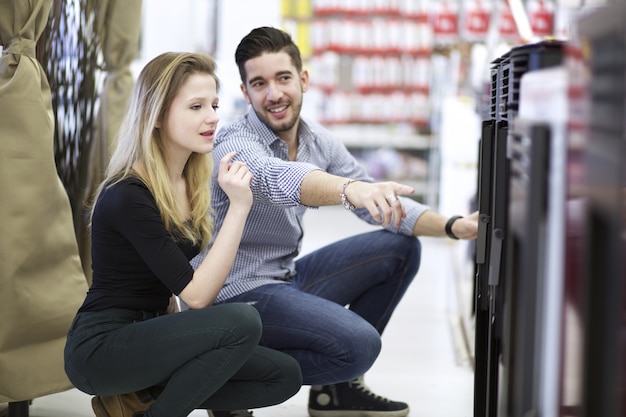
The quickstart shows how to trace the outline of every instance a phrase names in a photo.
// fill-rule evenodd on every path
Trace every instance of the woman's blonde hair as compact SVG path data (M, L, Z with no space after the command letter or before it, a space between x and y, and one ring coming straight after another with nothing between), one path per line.
M207 154L192 153L188 160L183 173L186 180L191 208L190 219L181 218L178 214L166 164L163 130L156 127L159 123L163 126L172 101L189 75L196 73L209 74L214 78L219 89L215 62L209 55L201 53L179 53L169 52L157 56L144 67L138 78L128 105L128 109L119 131L117 145L107 168L104 180L96 192L95 202L103 189L131 176L139 178L145 183L154 196L166 228L174 238L183 237L204 248L210 240L214 228L210 211L210 190L209 183L213 164L211 156ZM142 169L141 175L132 168L137 163Z

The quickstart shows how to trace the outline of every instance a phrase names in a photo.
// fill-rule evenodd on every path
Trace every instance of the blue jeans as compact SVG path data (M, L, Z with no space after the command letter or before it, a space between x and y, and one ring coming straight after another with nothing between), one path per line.
M373 364L381 349L381 335L391 316L418 271L422 247L418 239L380 230L347 238L308 254L296 262L296 272L290 283L265 285L232 298L227 302L244 302L253 305L260 313L263 325L263 332L260 344L289 354L297 360L301 367L304 385L325 385L351 380L365 373Z
M80 390L88 394L106 396L148 389L158 398L145 416L152 417L185 417L195 409L238 409L263 407L280 403L294 395L301 387L301 375L297 362L288 355L258 345L262 329L258 312L246 304L227 304L172 314L119 309L78 313L69 330L65 350L65 370L71 382Z

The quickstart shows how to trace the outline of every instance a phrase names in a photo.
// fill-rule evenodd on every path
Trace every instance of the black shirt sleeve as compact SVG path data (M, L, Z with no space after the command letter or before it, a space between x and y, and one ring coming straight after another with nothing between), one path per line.
M82 309L82 311L114 307L142 310L160 310L166 308L172 293L178 295L192 279L193 273L189 260L197 254L199 249L186 240L175 241L165 228L155 201L147 187L139 179L126 179L103 191L96 204L92 220L92 255L93 281Z

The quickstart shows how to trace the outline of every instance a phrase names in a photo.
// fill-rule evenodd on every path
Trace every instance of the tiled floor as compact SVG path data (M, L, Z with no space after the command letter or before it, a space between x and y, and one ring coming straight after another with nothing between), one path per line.
M366 382L376 393L409 403L411 410L409 417L471 417L473 413L473 375L458 326L456 301L452 275L454 266L450 259L454 243L443 239L423 238L422 264L416 279L398 308L383 336L383 350L375 365L366 375ZM337 206L310 212L306 217L307 239L303 248L304 253L338 238L371 228ZM89 396L76 390L71 390L34 400L29 410L30 417L84 417L93 416ZM253 411L256 417L307 417L306 406L308 398L308 387L303 387L298 394L283 404ZM207 413L201 409L192 412L191 417L205 417Z

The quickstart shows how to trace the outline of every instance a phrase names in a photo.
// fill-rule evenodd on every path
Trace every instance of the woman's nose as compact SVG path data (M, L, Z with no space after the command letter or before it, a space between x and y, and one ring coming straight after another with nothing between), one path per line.
M217 113L216 109L212 108L211 109L208 113L206 119L206 123L210 124L214 124L218 122L219 121L219 117Z

